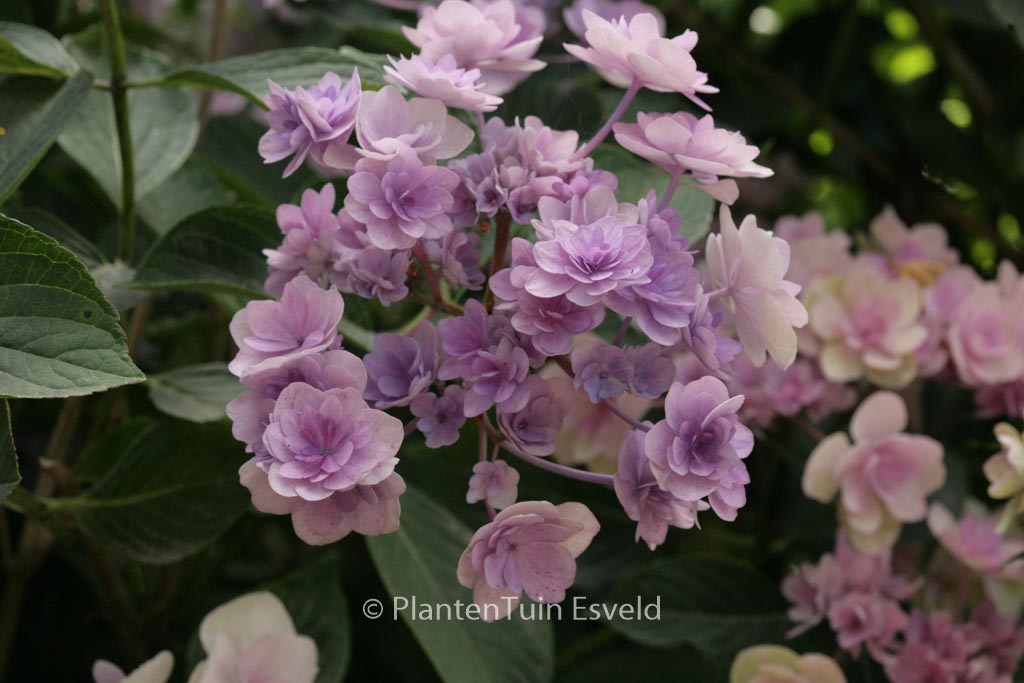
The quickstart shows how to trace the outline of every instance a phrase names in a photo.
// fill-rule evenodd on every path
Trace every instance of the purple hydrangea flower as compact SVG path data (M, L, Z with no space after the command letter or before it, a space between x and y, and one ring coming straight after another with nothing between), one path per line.
M340 224L334 209L336 196L334 186L327 183L319 193L311 189L304 191L300 205L286 204L279 206L276 213L278 225L284 234L284 240L279 248L262 250L267 259L269 276L265 284L265 292L274 297L281 296L285 284L301 272L322 286L330 284L334 264L343 248L339 241Z
M534 246L533 255L538 267L527 280L525 289L537 297L551 297L564 295L575 304L586 306L598 303L603 295L621 288L649 282L648 272L653 262L651 247L647 238L647 231L640 225L626 223L618 217L609 216L585 225L577 225L566 222L555 222L552 239L542 240Z
M419 48L422 56L436 62L446 55L452 55L459 66L465 68L478 68L486 85L482 89L488 93L499 95L506 93L531 73L544 68L545 62L532 58L542 42L545 25L544 15L541 10L508 0L444 0L436 7L424 7L415 28L403 27L403 31L411 43Z
M475 603L481 607L481 618L488 622L503 618L516 608L524 591L533 600L544 603L558 603L564 599L566 590L573 582L576 571L575 559L587 548L601 526L591 511L581 503L569 502L557 506L545 501L518 502L499 512L494 519L476 532L460 559L457 575L461 585L473 589Z
M633 380L633 368L621 348L601 342L579 345L573 350L571 358L575 387L585 392L593 403L597 403L605 399L618 397L624 393Z
M651 550L664 543L669 525L686 530L697 525L697 512L708 508L707 503L681 500L659 486L644 451L645 432L635 429L624 440L619 452L617 469L614 476L614 490L629 519L637 522L635 540L643 539Z
M426 166L410 149L403 149L390 160L364 159L356 163L355 172L349 179L345 207L354 219L366 225L367 234L371 243L380 249L407 249L413 247L420 238L442 238L454 228L451 219L447 214L454 202L452 194L459 182L458 176L448 169L435 166Z
M277 399L286 386L298 382L303 382L321 390L353 388L362 393L366 387L367 375L362 360L347 351L333 350L299 357L285 363L245 375L241 381L246 390L226 405L226 413L232 421L232 432L236 439L246 444L246 450L262 458L268 455L263 445L263 434Z
M426 240L424 246L429 260L440 265L442 276L455 287L476 290L482 289L485 277L479 267L481 256L479 246L481 239L479 233L467 231L454 231L441 240Z
M517 487L520 477L518 472L501 459L492 461L482 461L475 464L473 468L474 473L470 479L466 499L469 504L484 501L495 509L502 509L514 504L518 494Z
M525 239L515 238L511 244L511 267L498 272L490 279L490 287L500 301L496 305L496 310L514 312L510 322L516 331L531 338L534 345L540 352L548 356L564 355L570 351L574 335L586 333L596 328L604 320L605 308L599 305L583 307L573 303L563 295L547 298L534 296L525 290L526 280L536 267L532 252L533 245Z
M263 437L264 445L271 457L266 468L270 487L281 496L301 498L308 501L323 500L338 491L346 491L358 485L373 485L385 480L393 471L397 460L396 455L404 437L403 425L399 420L381 411L370 408L355 388L321 390L299 381L286 387L278 398Z
M480 82L481 72L477 69L467 69L459 68L454 57L450 54L445 54L436 63L419 55L397 60L389 56L391 66L384 66L388 81L405 87L423 97L442 101L447 107L482 112L492 112L503 102L501 97L485 93L481 89L485 84Z
M251 301L231 319L230 330L239 351L228 367L238 377L284 363L290 360L327 349L338 341L337 326L343 315L344 303L340 293L334 288L324 290L301 273L285 286L280 301Z
M640 346L624 348L625 359L632 366L632 375L628 385L631 392L643 398L656 399L663 395L670 387L675 377L675 366L671 359L666 356L658 345L653 343Z
M341 77L334 73L326 73L316 85L307 90L301 87L288 91L272 81L268 81L271 93L264 100L270 111L266 114L270 129L259 141L259 152L266 163L273 163L293 155L282 176L287 177L294 173L308 156L321 165L325 164L325 154L333 147L345 147L354 128L361 95L361 85L357 69L353 69L352 77L343 87Z
M398 529L401 511L399 498L406 490L405 482L399 474L394 472L381 482L370 485L358 485L345 491L335 492L325 499L310 502L302 498L281 496L270 486L268 475L253 459L243 465L239 472L241 484L249 489L253 506L261 512L280 515L290 514L294 531L299 538L309 545L323 545L335 542L354 532L369 536L375 536L394 532Z
M563 10L563 19L566 26L585 46L586 42L585 34L587 29L583 17L584 11L588 11L606 20L610 21L621 18L627 21L640 14L649 14L655 17L660 32L664 33L666 25L665 18L657 8L637 0L576 0Z
M463 378L467 382L464 410L467 417L474 417L485 412L493 405L503 406L507 411L519 411L525 406L529 398L530 359L526 351L507 337L503 337L497 344L489 350L477 352L468 364L468 371Z
M742 345L732 338L717 334L717 330L723 319L722 311L713 312L708 308L709 302L707 296L701 296L696 307L691 314L689 323L682 331L682 344L690 348L703 365L713 373L729 366L742 351Z
M426 445L430 448L438 448L456 443L459 437L459 431L466 421L464 410L464 401L465 393L462 387L457 385L447 385L441 397L432 392L423 393L415 398L410 405L411 412L417 419L417 429L426 436Z
M567 415L573 404L574 391L571 381L567 378L545 379L533 374L529 379L529 398L527 404L519 410L510 410L501 404L497 411L498 424L504 434L521 450L531 455L542 456L551 455L555 450L555 442Z
M711 499L712 508L718 503L726 503L720 508L729 516L729 503L736 500L737 486L742 492L742 481L746 478L746 468L742 461L753 449L753 436L750 430L738 422L737 411L743 403L743 396L730 397L724 384L717 378L706 376L686 384L676 383L671 388L665 402L665 419L654 425L645 438L645 449L653 472L660 486L682 500L696 502L725 488L721 495L725 500Z
M363 395L366 400L372 402L376 408L382 409L407 405L430 386L435 377L438 361L436 334L433 325L426 320L418 326L411 336L404 336L392 333L384 333L376 335L373 350L363 358L369 380Z
M409 250L398 250L380 249L373 246L369 246L362 250L351 260L334 266L344 283L345 289L363 298L379 300L385 307L404 299L408 296L407 275L410 263Z

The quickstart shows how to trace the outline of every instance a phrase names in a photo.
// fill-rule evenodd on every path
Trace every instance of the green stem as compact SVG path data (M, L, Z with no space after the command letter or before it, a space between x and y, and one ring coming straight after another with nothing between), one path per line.
M133 254L135 231L135 181L134 162L127 93L127 73L125 51L125 46L117 0L101 0L100 4L102 11L109 52L111 68L110 91L113 103L121 165L121 210L118 237L118 258L125 262L130 262Z

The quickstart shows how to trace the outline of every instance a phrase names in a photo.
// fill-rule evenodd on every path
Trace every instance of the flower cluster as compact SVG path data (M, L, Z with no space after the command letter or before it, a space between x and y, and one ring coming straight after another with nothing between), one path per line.
M664 37L664 18L637 2L619 8L584 2L570 14L587 46L565 46L614 85L625 88L622 101L592 140L582 144L577 132L555 130L533 115L509 122L486 117L515 85L545 64L534 57L545 32L543 12L510 0L447 0L423 10L406 35L419 53L390 59L384 88L362 91L356 73L345 86L331 74L311 90L272 88L264 157L269 163L293 154L287 174L307 157L325 174L346 176L344 187L328 184L277 210L283 243L267 252L266 292L277 300L250 302L230 326L240 353L230 367L247 390L228 406L235 435L254 456L239 473L258 510L290 515L297 535L311 544L334 542L352 531L372 535L396 530L405 483L396 470L400 444L417 431L430 449L452 446L472 424L481 447L465 499L485 504L492 521L477 532L458 569L459 579L485 607L525 594L535 600L560 601L575 576L575 560L598 530L596 518L581 504L518 500L519 472L497 456L499 451L557 474L614 488L637 533L652 549L665 541L668 527L694 528L703 510L731 522L745 504L754 434L740 421L744 398L725 384L740 363L759 370L769 358L779 373L794 362L807 313L797 298L801 286L789 279L790 249L749 215L737 226L725 206L702 259L683 236L673 194L685 182L731 204L739 193L733 178L770 176L742 136L686 112L639 114L635 124L620 119L640 88L680 93L706 109L702 96L717 92L693 61L696 33ZM402 330L376 334L362 359L341 348L337 328L344 310L343 293L398 307L410 299L424 306L422 316ZM613 170L599 168L591 153L613 133L615 141L670 174L663 196L621 197ZM471 112L476 131L448 112L450 107ZM489 268L482 267L486 233L493 233ZM480 299L464 293L486 288Z

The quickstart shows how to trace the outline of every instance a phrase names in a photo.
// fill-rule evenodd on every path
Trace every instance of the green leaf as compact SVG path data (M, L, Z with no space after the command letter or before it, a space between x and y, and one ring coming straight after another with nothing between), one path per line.
M190 159L169 177L155 190L149 193L138 205L139 216L159 235L165 234L173 227L189 216L211 207L229 204L230 196L226 188L217 177L200 164Z
M226 363L209 363L176 368L164 373L148 376L147 381L150 398L158 409L172 416L194 422L209 422L225 418L225 405L240 393L242 388L237 378L228 371Z
M140 199L158 187L186 161L197 139L199 130L198 121L188 94L179 88L165 87L149 89L131 89L127 96L134 155L136 199ZM121 180L122 174L112 100L108 93L93 90L67 124L57 141L59 145L96 180L115 205L120 206ZM110 71L101 34L95 31L88 31L76 37L69 47L82 64L101 78L109 78ZM130 45L127 56L128 79L133 81L153 78L166 72L166 61L160 54Z
M167 422L149 425L140 432L132 426L131 438L121 441L127 447L87 492L75 498L57 500L54 505L71 511L81 529L94 540L122 556L138 562L157 564L173 562L199 551L228 529L247 509L250 495L238 482L238 470L247 458L242 445L233 439L227 421L200 425L184 422Z
M707 653L726 657L749 645L780 641L789 624L777 585L744 564L722 557L706 555L689 555L656 561L618 583L604 602L608 604L640 603L647 605L660 598L661 612L659 620L623 620L615 618L608 623L616 630L633 640L650 646L670 647L688 643Z
M170 84L224 90L240 94L264 109L263 98L269 93L268 78L289 90L297 86L309 87L316 84L326 72L335 72L344 80L350 78L353 68L359 68L361 79L368 84L381 84L383 64L387 63L383 55L371 55L347 47L337 50L313 47L273 50L226 59L176 70L153 81L154 85Z
M0 501L6 498L9 493L18 485L21 480L12 434L10 418L10 410L6 400L0 400Z
M418 640L442 679L449 683L539 683L552 680L554 671L552 626L548 620L524 621L517 616L489 624L480 621L412 619L408 609L403 609L401 615ZM393 597L415 598L421 604L453 604L459 599L464 605L472 600L471 592L459 585L456 575L458 561L470 538L472 532L450 513L411 486L402 499L401 527L394 533L366 539L373 560L389 592ZM384 605L385 617L392 613L392 605Z
M78 64L64 48L60 41L49 33L33 26L9 22L0 22L0 72L49 77L62 79L78 70Z
M248 206L233 206L208 209L187 218L164 235L147 253L139 267L133 286L141 288L237 293L254 297L263 297L263 283L267 275L266 261L261 249L277 247L281 242L281 234L272 211Z
M46 398L82 395L144 380L144 376L131 361L117 312L105 298L82 263L53 239L13 219L0 215L0 396L23 398Z
M31 226L35 229L53 238L63 247L67 248L85 265L91 269L107 262L106 257L98 247L84 236L57 216L44 209L33 207L10 207L7 211L9 217Z
M660 199L668 184L669 176L665 171L616 145L606 143L598 146L592 154L597 167L612 171L619 178L618 195L624 201L635 202L644 197L652 189L656 190ZM716 200L695 187L679 186L668 205L678 210L683 221L681 233L694 243L708 233Z
M0 205L16 189L38 163L91 90L92 76L83 70L62 83L27 77L13 77L0 80L0 126L6 131L0 137Z
M312 638L317 642L319 657L319 673L315 683L339 683L343 680L351 658L351 627L348 602L341 588L338 557L335 552L323 556L268 587L284 603L294 622L298 633Z

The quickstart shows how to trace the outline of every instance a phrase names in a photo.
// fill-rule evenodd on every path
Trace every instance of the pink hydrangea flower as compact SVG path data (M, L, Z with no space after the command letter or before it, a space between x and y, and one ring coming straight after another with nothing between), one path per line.
M747 216L737 228L727 207L723 205L720 210L720 232L707 237L706 258L709 276L714 286L720 288L735 317L736 330L747 357L756 365L763 364L767 354L783 369L795 361L797 347L795 329L807 325L807 311L796 297L800 290L800 286L785 279L789 264L789 247L785 241L758 227L754 216Z
M833 609L848 595L872 596L895 604L910 597L920 588L921 582L909 580L892 572L891 553L888 549L878 553L866 553L853 546L840 530L836 535L835 552L823 555L816 564L804 563L782 582L782 592L792 604L788 616L798 625L788 633L791 638L806 631L830 616ZM847 626L861 629L856 620L851 620L848 613L837 615L833 629L843 631ZM851 633L850 641L859 640L850 649L856 651L864 640L854 638ZM894 614L891 609L885 609L880 615ZM888 632L883 626L879 633ZM853 602L846 607L854 607Z
M284 286L280 301L251 301L231 319L230 331L239 351L227 368L238 377L280 365L300 357L325 350L339 342L337 327L343 315L344 303L341 295L334 287L325 291L303 274L299 274Z
M775 645L757 645L745 649L738 653L733 661L730 671L729 683L847 683L847 679L838 664L832 659L822 654L814 653L800 655L791 649Z
M270 457L265 463L271 488L280 495L311 501L324 500L339 491L346 491L358 485L373 485L385 480L392 472L397 461L396 455L404 437L402 421L381 411L369 408L358 391L352 388L321 390L299 381L286 387L278 398L263 437L263 443Z
M312 280L325 287L331 283L335 262L341 257L345 249L340 233L341 229L338 218L334 211L336 195L333 185L327 183L320 192L310 189L304 191L299 205L289 204L280 205L276 212L277 222L284 235L283 243L276 249L266 249L262 252L267 258L269 276L265 284L265 290L270 296L279 297L283 293L284 285L298 274L303 273Z
M818 357L824 375L831 381L845 383L865 377L878 386L889 388L899 388L909 383L917 374L916 352L926 339L927 331L921 320L921 295L919 285L910 278L891 278L872 261L857 260L845 276L821 279L812 283L804 298L810 317L810 328L820 343Z
M537 456L549 456L555 451L557 438L567 415L573 403L574 393L572 382L567 378L543 378L537 375L531 375L528 380L529 398L525 406L517 410L510 410L500 404L497 411L497 422L502 431L516 447L529 454Z
M475 464L466 497L466 501L471 504L484 501L495 509L501 509L506 508L515 503L518 493L519 472L500 459L492 461L482 461Z
M628 21L639 14L650 14L656 18L660 35L664 33L666 26L665 18L659 9L653 6L637 0L576 0L563 10L563 19L566 27L585 45L586 41L585 33L587 29L583 15L586 10L608 21L622 18Z
M106 660L97 660L92 666L92 676L95 683L166 683L169 679L173 670L174 658L170 652L165 650L145 662L128 674L115 664Z
M345 147L356 123L356 114L360 105L361 87L358 71L354 69L350 80L343 86L340 76L329 72L322 77L316 86L306 89L299 87L292 91L287 90L272 81L268 81L271 93L264 99L268 108L267 119L271 129L259 140L259 152L265 163L273 163L293 155L282 176L287 177L294 173L308 156L320 165L329 165L325 158L332 149Z
M956 251L948 246L948 234L942 226L933 223L923 224L916 224L908 228L891 206L886 206L880 214L874 218L870 226L872 235L883 251L899 266L918 264L928 265L939 270L959 263L959 257Z
M664 543L669 526L684 529L696 527L698 511L709 509L706 501L693 502L681 500L658 484L644 450L645 432L634 429L623 442L618 455L618 464L614 477L614 488L619 501L628 517L637 523L635 540L643 539L651 550Z
M405 148L388 161L367 158L357 162L355 172L348 180L349 193L345 200L345 207L354 219L365 224L368 237L373 246L386 250L412 248L421 238L444 238L454 227L448 212L454 201L452 194L460 182L458 176L448 169L424 164L409 148Z
M746 503L744 485L750 481L743 460L751 453L754 441L752 432L737 420L737 412L743 402L743 396L730 396L724 384L716 378L708 376L690 382L673 384L665 400L665 419L654 425L645 436L644 449L658 484L679 499L695 503L707 497L711 507L721 518L731 522L736 516L736 510Z
M336 542L353 532L368 536L375 536L394 532L399 528L401 508L399 499L406 489L405 482L398 473L393 473L381 482L370 485L358 485L348 490L331 494L328 498L311 502L300 497L286 497L277 493L270 485L267 473L255 460L250 460L239 470L240 482L249 490L253 506L261 512L278 515L290 515L293 528L298 538L310 545L324 545Z
M492 112L503 102L502 98L482 91L484 84L480 80L481 74L479 69L467 69L458 67L454 55L446 54L435 63L419 55L397 60L389 56L391 66L384 67L389 82L403 86L423 97L440 101L448 107L478 112Z
M1024 287L1019 284L1016 270L1011 263L1005 262L1000 265L999 278L994 282L987 282L975 287L960 309L959 314L949 329L947 341L954 365L961 380L973 387L1010 383L1024 378Z
M545 62L532 58L542 42L545 22L542 10L507 0L444 0L436 7L425 7L415 28L403 27L403 31L411 43L420 48L422 57L435 63L447 55L453 56L458 66L466 69L479 68L485 85L482 89L491 95L503 95L531 73L544 68Z
M999 500L1008 500L1003 517L998 529L1002 533L1010 528L1024 509L1024 434L1008 423L1000 423L994 428L995 435L1001 446L1001 451L988 458L982 467L989 482L988 494L991 498Z
M706 109L710 109L700 98L698 93L716 93L718 89L708 84L707 74L698 70L691 53L697 43L698 35L690 30L670 39L664 37L657 18L649 13L638 14L630 19L621 17L610 20L584 10L585 38L590 47L568 44L564 46L569 53L591 66L608 82L618 87L642 86L660 92L679 92Z
M851 263L850 247L851 243L849 234L842 230L826 231L824 219L819 212L811 212L801 216L782 216L776 222L773 228L774 234L788 243L791 251L790 264L787 274L787 279L805 288L815 278L844 274Z
M929 530L955 558L973 571L991 577L1015 581L1024 581L1024 559L1019 559L1024 552L1024 538L1019 534L1005 536L998 530L999 516L989 514L976 506L968 505L959 520L953 517L949 510L941 504L935 503L930 507L927 519Z
M923 293L923 313L922 322L928 331L927 340L917 349L916 356L920 376L929 377L937 375L947 367L950 355L947 341L949 329L961 314L963 307L976 287L981 284L981 279L972 268L965 266L953 266L944 271L933 284L927 287Z
M313 683L318 672L318 653L315 641L308 636L297 634L293 621L280 599L268 592L258 592L245 595L222 605L206 615L199 627L199 639L208 658L198 664L189 679L189 683L262 683L268 681L287 681L291 683Z
M835 433L824 439L811 454L804 471L802 484L804 493L819 502L828 503L840 495L840 522L852 543L866 552L877 552L893 546L903 524L923 520L927 512L926 498L942 486L946 475L942 445L930 437L903 433L908 421L906 405L898 395L887 391L879 391L866 398L853 414L850 427L853 444L845 433Z
M474 602L481 607L481 618L488 622L503 618L518 606L523 591L534 601L544 603L560 603L575 577L577 557L587 548L601 526L587 507L579 503L569 502L556 506L543 500L517 503L499 512L493 520L479 529L473 536L458 565L458 579L463 586L473 589Z
M892 643L907 624L907 616L898 603L875 594L853 592L840 597L831 607L828 614L830 627L836 633L839 646L845 650L856 653L863 646L884 647Z
M745 138L739 133L715 127L711 114L698 118L686 112L668 114L637 114L637 124L617 123L613 126L616 140L621 146L660 167L674 176L679 175L692 178L698 182L698 187L716 199L730 205L738 198L738 188L735 181L720 178L767 177L773 174L772 170L754 163L754 159L759 153L758 147L747 144Z
M850 409L856 401L857 395L854 387L830 382L823 377L817 364L814 360L801 356L790 366L784 370L773 364L766 364L760 367L755 366L744 357L737 358L730 366L730 376L725 380L732 394L744 394L745 398L740 414L743 419L765 427L772 423L777 415L792 417L805 410L816 419L832 413Z

